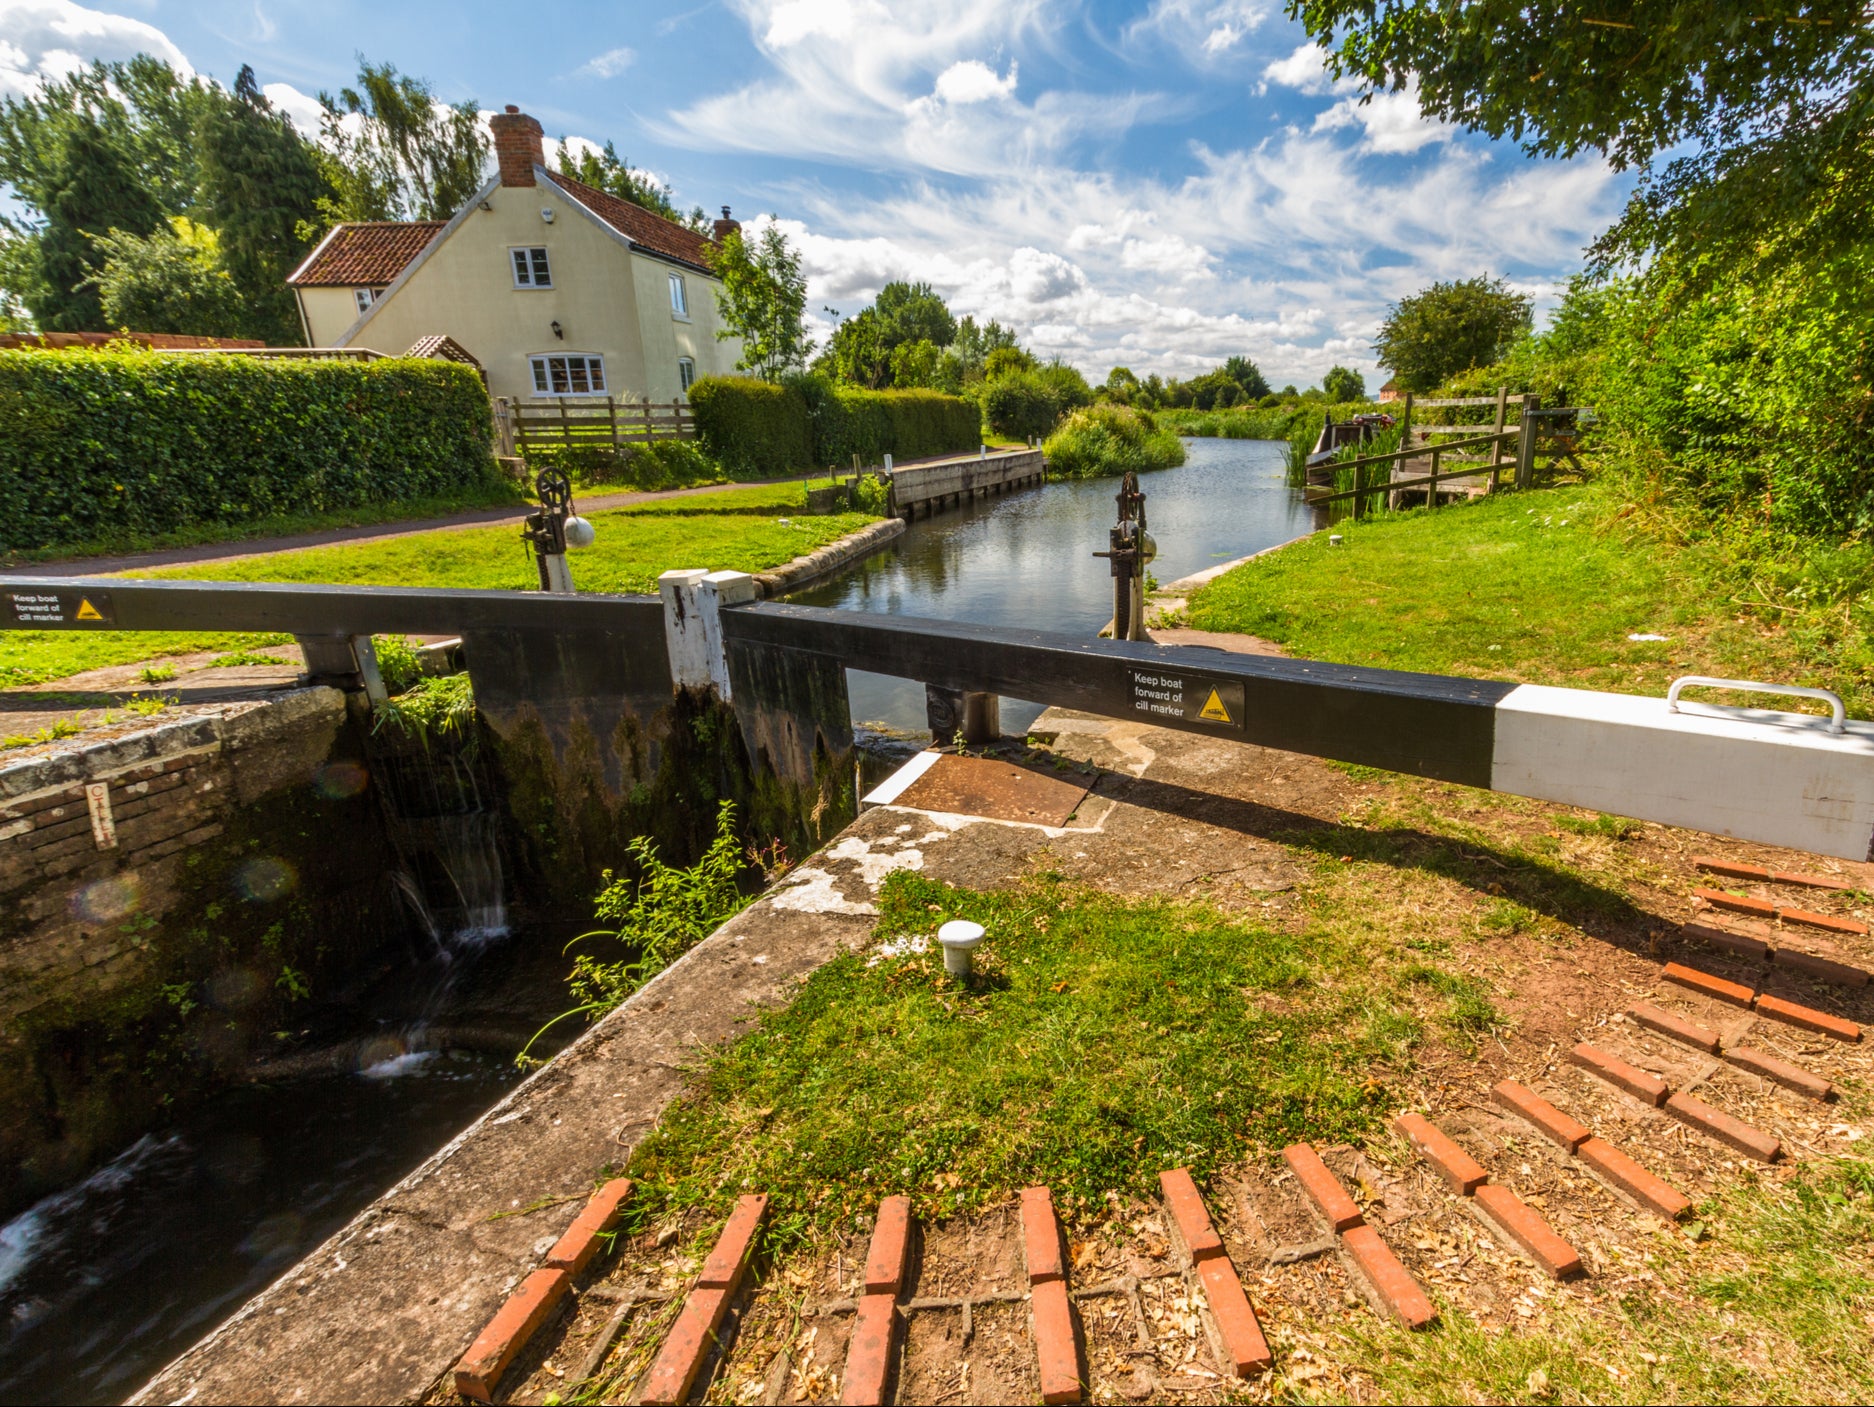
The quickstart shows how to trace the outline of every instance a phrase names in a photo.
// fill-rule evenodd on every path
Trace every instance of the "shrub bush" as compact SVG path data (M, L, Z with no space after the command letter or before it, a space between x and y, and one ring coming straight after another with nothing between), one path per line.
M1043 445L1051 474L1058 477L1093 477L1168 468L1185 463L1185 450L1175 432L1160 428L1149 414L1106 403L1074 411Z
M704 378L690 389L703 447L731 473L767 476L813 467L846 468L855 452L865 464L876 464L888 453L902 459L972 450L980 444L979 411L965 400L928 390L872 391L838 386L828 377L812 373L794 376L779 385L742 378Z
M161 533L196 524L311 513L435 495L495 480L491 412L483 381L468 367L436 360L392 359L369 362L166 355L144 351L0 350L0 550L29 550Z
M721 482L724 478L723 469L690 441L663 439L646 444L627 444L617 449L608 444L574 446L528 445L526 455L530 474L550 467L558 469L578 486L658 490Z
M814 465L813 427L807 402L798 389L747 377L705 377L693 384L688 392L703 450L732 476L747 478L774 477Z
M1007 373L985 383L980 398L983 418L992 431L1000 435L1025 438L1050 435L1066 410L1055 388L1032 370Z

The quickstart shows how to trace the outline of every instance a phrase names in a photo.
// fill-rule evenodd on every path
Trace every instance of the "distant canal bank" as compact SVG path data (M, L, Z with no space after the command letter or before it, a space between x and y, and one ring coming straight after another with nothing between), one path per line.
M799 604L1092 635L1112 616L1112 583L1105 561L1090 554L1104 549L1115 514L1116 479L1051 483L1045 488L966 505L956 511L913 523L893 545L838 576L787 598ZM1187 439L1187 464L1143 477L1148 523L1160 552L1150 571L1159 582L1169 582L1303 535L1313 528L1311 512L1287 483L1282 441ZM926 728L923 686L885 676L849 670L848 685L853 720L915 733ZM1037 703L1004 699L1000 718L1005 733L1024 731L1042 710Z

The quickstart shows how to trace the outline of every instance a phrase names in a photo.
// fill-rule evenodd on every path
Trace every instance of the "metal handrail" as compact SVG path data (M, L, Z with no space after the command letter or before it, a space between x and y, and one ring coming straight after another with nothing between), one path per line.
M1667 696L1668 712L1679 713L1679 695L1685 687L1712 687L1739 691L1805 697L1827 702L1832 710L1828 731L1833 734L1845 733L1845 707L1842 699L1832 691L1820 688L1700 676L1686 676L1672 681Z

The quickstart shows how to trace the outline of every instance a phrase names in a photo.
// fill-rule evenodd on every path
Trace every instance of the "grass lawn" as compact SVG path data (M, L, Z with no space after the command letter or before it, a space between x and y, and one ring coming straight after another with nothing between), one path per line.
M1272 1177L1280 1147L1296 1138L1384 1148L1386 1117L1446 1081L1470 1082L1475 1058L1516 1037L1520 964L1555 953L1592 963L1600 942L1585 936L1625 908L1624 880L1645 878L1659 861L1630 835L1585 822L1558 835L1534 803L1397 777L1378 780L1339 827L1283 836L1308 873L1294 890L1249 913L1095 893L1042 870L1012 889L973 893L901 871L885 881L873 946L815 971L791 1003L703 1062L692 1088L634 1153L625 1171L639 1182L628 1216L639 1229L723 1215L741 1191L770 1193L770 1250L811 1256L833 1232L853 1232L885 1194L908 1193L925 1224L979 1212L1024 1185L1049 1183L1075 1243L1107 1235L1126 1196L1155 1197L1157 1169L1187 1164L1201 1183L1225 1165L1246 1163ZM1352 1305L1324 1318L1277 1309L1278 1374L1269 1401L1866 1401L1874 1388L1864 1337L1874 1320L1874 1164L1852 1158L1806 1158L1786 1179L1736 1178L1699 1204L1700 1239L1616 1212L1605 1245L1619 1259L1580 1293L1557 1297L1526 1320L1488 1321L1442 1290L1439 1326L1413 1336ZM944 976L938 952L907 943L951 917L973 917L991 931L967 989ZM1302 1343L1337 1376L1304 1383ZM1496 857L1488 891L1470 873L1479 851ZM1431 1233L1417 1220L1388 1233L1404 1245ZM1838 1116L1859 1121L1866 1105L1856 1092Z
M866 514L797 517L805 502L803 485L783 482L694 497L659 500L592 515L597 541L569 558L577 586L595 592L654 592L659 574L672 568L701 566L716 570L767 571L874 521ZM131 574L150 578L390 585L495 589L534 589L537 581L531 553L524 549L515 526L507 525L439 531L371 542L338 545ZM203 650L246 648L280 642L285 637L202 633L69 632L0 632L0 684L25 685L99 667Z
M1821 686L1841 693L1852 716L1874 717L1874 653L1861 612L1840 604L1802 608L1765 601L1707 544L1670 542L1635 525L1615 486L1606 482L1496 497L1432 512L1420 510L1334 526L1346 544L1331 548L1325 531L1231 571L1193 598L1187 614L1194 628L1251 634L1280 643L1295 655L1335 662L1657 695L1677 676L1693 673ZM1634 634L1664 635L1665 641L1633 641ZM1813 707L1759 700L1771 707Z
M451 494L365 505L319 513L258 517L235 522L205 522L159 534L121 533L43 551L9 553L0 562L59 561L291 535L345 527L385 524L443 516L481 508L519 506L532 500L515 485L502 478L466 488Z

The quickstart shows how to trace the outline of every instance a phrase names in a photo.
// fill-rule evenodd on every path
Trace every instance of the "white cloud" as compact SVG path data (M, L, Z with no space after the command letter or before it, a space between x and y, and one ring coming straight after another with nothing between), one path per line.
M620 46L597 55L575 70L576 76L610 79L625 71L634 61L636 57L634 50L627 46Z
M1194 49L1211 60L1232 53L1239 43L1268 19L1273 7L1258 0L1155 0L1146 15L1125 28L1125 38L1132 43L1147 35L1159 38L1169 46L1189 54Z
M1324 95L1333 91L1349 92L1358 86L1353 80L1335 81L1326 68L1327 51L1319 44L1308 42L1297 47L1288 57L1273 61L1264 67L1258 91L1265 91L1269 85L1292 88L1311 95Z
M262 86L262 93L275 108L289 117L301 134L310 139L316 139L320 135L323 110L317 99L286 83L271 83Z
M937 78L933 94L945 102L953 104L968 104L1013 96L1017 81L1017 67L1012 63L1006 77L999 77L992 68L978 60L967 60L954 63Z
M1458 131L1453 125L1422 115L1415 83L1402 90L1375 94L1363 101L1356 97L1343 98L1316 118L1313 129L1318 132L1358 126L1364 131L1364 148L1370 152L1388 154L1411 153L1430 143L1448 140Z
M37 92L46 80L64 77L96 60L119 61L145 52L165 61L185 76L195 73L180 51L162 31L144 21L87 9L68 0L0 0L0 80L0 97L25 97Z

